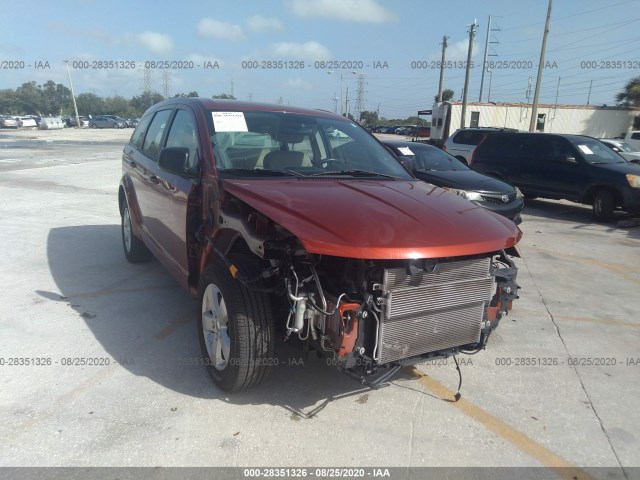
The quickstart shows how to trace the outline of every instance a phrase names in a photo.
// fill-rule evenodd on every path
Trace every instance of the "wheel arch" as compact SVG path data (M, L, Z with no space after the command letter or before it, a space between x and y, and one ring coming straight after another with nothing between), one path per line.
M608 185L591 185L585 192L583 199L583 203L588 204L593 203L594 197L596 192L600 190L605 190L611 192L613 196L614 202L614 207L623 206L623 199L622 195L618 189L612 186Z

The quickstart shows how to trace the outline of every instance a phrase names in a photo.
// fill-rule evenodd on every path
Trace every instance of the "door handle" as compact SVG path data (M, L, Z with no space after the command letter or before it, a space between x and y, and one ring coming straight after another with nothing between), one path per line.
M128 162L129 166L133 168L137 168L137 163L136 165L135 161L129 160Z
M154 184L154 185L159 183L159 180L157 176L155 175L150 175L148 178L149 183Z

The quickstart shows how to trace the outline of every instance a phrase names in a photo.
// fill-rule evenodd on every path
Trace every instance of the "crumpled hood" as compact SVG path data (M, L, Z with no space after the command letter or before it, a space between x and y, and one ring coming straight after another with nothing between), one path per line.
M513 222L432 185L420 181L342 180L321 178L281 179L228 179L221 181L224 189L294 234L308 252L313 253L353 258L380 259L430 258L467 255L496 251L515 245L523 234Z

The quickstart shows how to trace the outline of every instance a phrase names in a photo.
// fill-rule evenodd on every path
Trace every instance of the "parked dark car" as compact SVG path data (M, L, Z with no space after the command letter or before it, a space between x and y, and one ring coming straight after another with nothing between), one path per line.
M121 119L117 119L120 117L113 118L106 116L93 116L89 121L89 128L125 128L125 122Z
M640 166L630 163L596 139L588 136L557 134L523 133L491 133L475 148L470 165L473 169L506 181L519 187L526 196L568 200L592 205L594 218L604 222L611 219L614 211L619 208L633 214L640 212Z
M480 352L517 295L516 268L511 259L522 232L508 219L471 205L466 200L412 177L392 154L363 128L342 116L321 111L246 102L180 97L154 104L142 117L122 155L123 172L118 193L123 249L129 262L144 262L152 253L199 302L197 331L202 353L201 362L220 389L231 391L249 388L262 381L279 357L274 354L276 330L283 337L298 337L300 348L310 348L362 382L376 386L402 367L428 358Z
M520 214L525 206L523 196L519 189L495 178L481 174L471 169L454 157L434 146L418 142L402 141L385 141L384 144L390 148L397 156L409 158L411 162L412 172L417 178L438 186L463 197L475 204L507 217L517 224L521 223Z

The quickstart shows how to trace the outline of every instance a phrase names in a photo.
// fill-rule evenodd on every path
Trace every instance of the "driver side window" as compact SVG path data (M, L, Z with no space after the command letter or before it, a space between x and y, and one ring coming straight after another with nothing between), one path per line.
M178 110L171 125L167 138L166 147L185 147L189 149L189 154L187 162L187 169L191 171L197 171L199 163L198 134L197 136L196 123L191 113L184 110Z

